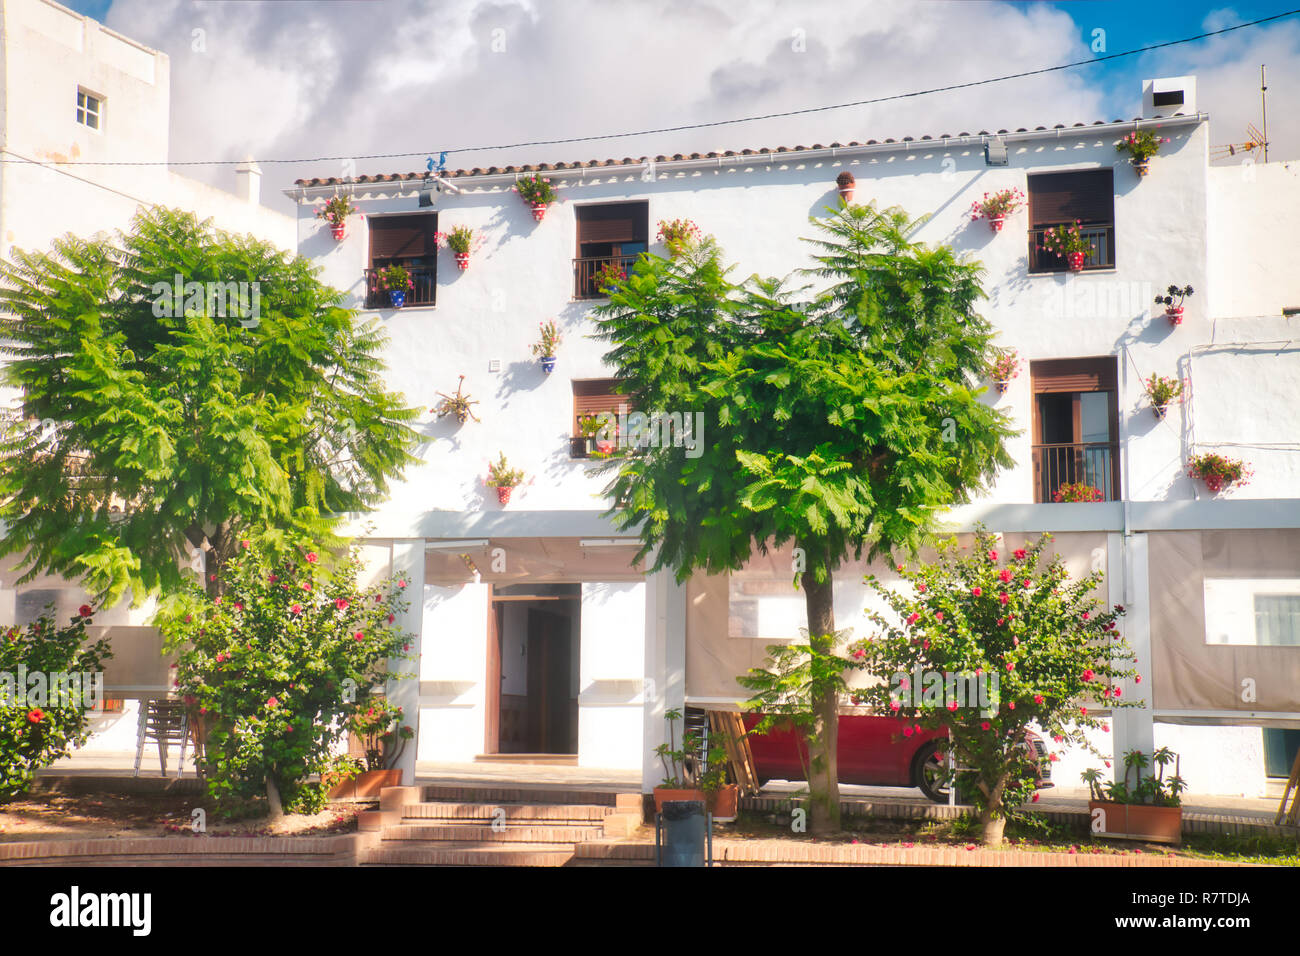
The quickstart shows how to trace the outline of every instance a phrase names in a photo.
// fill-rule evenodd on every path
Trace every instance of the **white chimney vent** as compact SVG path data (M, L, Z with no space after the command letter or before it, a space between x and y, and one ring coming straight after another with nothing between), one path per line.
M1143 94L1142 117L1146 119L1179 115L1191 115L1197 113L1196 98L1196 79L1193 75L1180 77L1149 79L1143 81Z
M250 158L236 166L235 185L235 194L241 199L255 205L260 202L260 182L262 173L259 166Z

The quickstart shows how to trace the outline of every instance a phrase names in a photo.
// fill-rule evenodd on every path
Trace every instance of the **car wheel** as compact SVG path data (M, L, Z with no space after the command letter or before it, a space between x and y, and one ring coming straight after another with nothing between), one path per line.
M943 757L935 753L934 748L924 746L914 759L914 768L913 777L915 785L933 802L944 804L948 803L948 786L945 780L946 770L946 763Z

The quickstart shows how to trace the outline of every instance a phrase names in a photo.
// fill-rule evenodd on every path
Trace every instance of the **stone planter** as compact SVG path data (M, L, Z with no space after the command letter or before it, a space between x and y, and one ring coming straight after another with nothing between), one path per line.
M1089 800L1089 808L1092 819L1093 833L1102 837L1174 844L1181 843L1181 807L1166 807L1141 804L1125 804Z
M383 788L400 786L402 772L398 769L364 771L358 776L337 785L329 791L329 800L347 800L378 799Z

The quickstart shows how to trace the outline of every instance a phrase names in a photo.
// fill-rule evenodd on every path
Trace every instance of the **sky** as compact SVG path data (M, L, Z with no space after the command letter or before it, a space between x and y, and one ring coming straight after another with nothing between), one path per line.
M66 4L171 57L171 161L316 159L299 164L263 164L263 201L288 210L280 192L299 177L424 170L426 154L449 150L448 168L605 158L914 136L1138 117L1142 78L1196 74L1199 108L1210 114L1212 143L1244 143L1248 123L1260 124L1259 66L1268 64L1270 160L1300 159L1300 15L1208 39L1098 64L977 87L806 115L603 141L497 149L476 148L712 122L905 93L1063 64L1191 36L1300 7L1300 1L1223 3L1120 0L1064 2L983 2L976 0L395 0L62 0ZM234 182L230 167L193 167L183 172L227 188ZM336 159L408 152L421 155L397 159Z

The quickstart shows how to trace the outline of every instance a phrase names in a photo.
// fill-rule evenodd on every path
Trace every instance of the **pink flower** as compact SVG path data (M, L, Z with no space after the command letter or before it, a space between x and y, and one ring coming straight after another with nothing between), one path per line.
M1136 675L1134 679L1135 683L1141 683L1142 679L1140 675Z
M958 709L958 705L956 701L952 701L947 704L947 708L950 712L954 712Z
M1000 580L1005 583L1010 582L1012 578L1012 574L1011 570L1007 568L1004 568L1000 571L999 576Z
M410 643L406 643L402 646L404 651L409 651L411 647Z
M1011 672L1014 671L1015 666L1013 662L1008 662L1006 665L1007 672Z
M989 722L986 721L981 723L981 729L984 731L989 731L991 727Z
M232 603L235 610L239 611L243 611L243 606L242 602L237 601Z
M1049 761L1054 762L1058 762L1060 758L1058 754L1054 753L1049 755Z
M1053 735L1054 742L1059 743L1063 742L1064 738L1060 735Z
M1108 733L1110 732L1110 729L1108 725L1103 725L1102 728L1103 732Z
M267 699L267 706L273 708L278 705L278 700L273 696Z
M893 711L898 711L901 707L901 702L895 699L890 701L890 709Z
M912 727L908 726L903 728L902 732L904 737L911 737L914 732Z
M1044 697L1040 694L1035 694L1033 700L1036 705L1042 705L1044 702Z
M996 620L997 625L1002 626L1005 622L1005 618L1001 617Z
M308 552L305 557L306 561L309 563L316 563L318 559L317 553L313 552Z
M982 595L982 589L978 587L975 587L970 590L973 597L978 597Z
M192 615L186 614L184 618L184 622L188 624L192 622Z
M942 622L944 618L943 612L935 612L935 620L938 622Z
M931 647L931 643L928 639L924 640L922 645L923 649L927 650Z
M989 560L995 563L998 559L998 552L995 550L989 550L987 554Z
M249 549L251 546L250 541L246 539L241 540L241 547L244 549Z
M291 614L296 615L300 614L302 610L302 606L299 604L295 604L290 607Z
M278 580L278 576L274 573L270 573L267 577L268 582L274 583Z
M222 604L223 597L219 596L214 598L213 602L216 606Z
M359 642L363 640L364 636L362 632L359 631L354 634L355 641Z
M865 657L865 651L860 648L854 651L852 656L856 659L860 660Z
M1014 554L1015 559L1021 561L1025 560L1027 553L1026 549L1015 549Z
M1032 586L1032 579L1026 578L1023 582L1023 586L1027 589Z
M1019 646L1020 642L1018 636L1013 636L1012 640L1013 642L1013 646Z
M1086 716L1087 714L1087 708L1085 707L1080 707L1080 712L1082 716Z
M919 613L913 612L906 620L907 625L910 626L916 623L920 616Z
M304 591L311 592L313 588L310 582L304 582L301 587Z
M917 591L920 593L924 593L927 589L927 585L923 583L917 585Z
M345 610L349 607L349 603L346 599L340 598L335 601L336 610L337 609L341 611Z
M999 595L999 602L1004 605L1009 604L1009 595L1005 592L1001 592Z
M1008 705L1009 710L1015 710L1016 704L1015 706L1015 702L1009 702Z
M906 690L910 688L910 681L907 677L903 677L900 682L900 689Z
M398 587L403 589L407 586L407 582L404 580L399 580Z
M1082 615L1082 620L1086 621L1090 619L1090 616L1088 612L1083 612Z
M390 624L394 623L395 619L395 617L393 614L389 614L387 619Z
M1088 682L1092 680L1094 676L1094 672L1090 669L1085 669L1082 673L1081 677L1084 682Z
M1118 686L1113 689L1112 693L1115 698L1119 698L1121 695L1121 690Z

